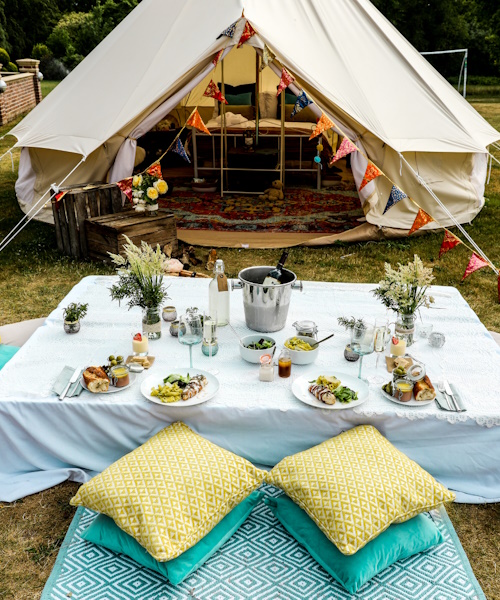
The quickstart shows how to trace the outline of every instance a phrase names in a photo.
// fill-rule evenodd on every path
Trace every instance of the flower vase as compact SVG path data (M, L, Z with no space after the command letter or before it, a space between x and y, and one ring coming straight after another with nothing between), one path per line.
M69 334L79 333L80 329L80 322L79 320L75 321L66 321L65 319L64 324L64 331Z
M401 339L406 339L407 347L412 345L414 341L416 314L414 313L408 314L398 313L398 315L395 326L395 336Z
M159 205L157 204L146 204L145 210L145 214L148 216L156 216L158 215Z
M142 330L143 334L147 336L149 340L155 340L161 337L161 322L160 307L151 307L149 308L143 309L142 324Z

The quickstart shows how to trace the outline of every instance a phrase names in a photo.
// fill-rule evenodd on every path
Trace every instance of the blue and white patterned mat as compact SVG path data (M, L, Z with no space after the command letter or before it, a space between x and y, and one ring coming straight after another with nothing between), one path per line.
M344 591L285 530L264 503L260 503L235 535L202 567L179 586L173 586L156 573L139 566L132 560L82 540L80 536L97 514L82 507L78 509L61 548L55 565L40 600L185 600L350 600L355 599L363 600L486 600L445 510L433 511L429 514L441 531L445 542L426 552L396 563L371 580L354 596ZM277 496L282 492L264 484L263 489L269 496Z

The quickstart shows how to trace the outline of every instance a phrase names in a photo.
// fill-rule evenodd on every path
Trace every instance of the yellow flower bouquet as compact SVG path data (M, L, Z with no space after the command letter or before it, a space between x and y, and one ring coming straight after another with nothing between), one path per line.
M166 194L168 190L168 184L162 179L148 173L134 175L132 182L132 200L135 210L139 212L143 212L147 209L151 211L151 207L157 207L158 198Z

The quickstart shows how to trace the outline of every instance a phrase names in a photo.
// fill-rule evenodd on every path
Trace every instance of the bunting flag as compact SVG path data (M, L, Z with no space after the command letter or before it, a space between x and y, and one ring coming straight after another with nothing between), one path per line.
M408 234L409 235L415 232L428 223L434 221L434 219L424 211L420 208L418 212L414 222Z
M214 66L218 66L217 65L223 55L224 49L221 49L215 56L213 60L212 59L212 63Z
M163 177L160 163L156 162L147 169L146 172L148 174L161 179Z
M324 131L334 127L334 124L323 112L321 117L317 123L315 128L310 137L310 140L319 135Z
M186 122L186 126L191 126L211 136L210 132L204 123L199 113L197 107L192 114Z
M273 61L275 57L274 53L268 47L265 43L262 55L262 62L260 66L260 71L261 71L269 65Z
M454 234L449 231L445 229L444 237L439 253L439 259L445 253L452 249L456 246L461 243L461 240L454 235Z
M284 68L282 69L281 78L278 87L277 92L277 96L279 96L282 91L289 86L289 84L293 82L294 81L294 77Z
M244 29L237 46L237 48L241 47L242 45L256 33L255 31L248 21L246 21Z
M329 163L329 167L335 162L353 152L357 151L357 147L346 137L344 137L335 155Z
M389 198L383 213L384 214L393 206L403 199L409 197L401 190L397 186L393 185Z
M364 177L358 191L360 191L370 182L383 174L378 167L369 161Z
M189 156L188 156L184 147L180 139L181 138L178 138L175 145L172 150L172 152L176 153L189 163L191 163Z
M219 35L217 39L223 36L230 37L228 38L233 38L235 31L237 23L238 22L234 22Z
M132 201L132 183L133 177L130 177L123 180L117 182L116 185L118 186L122 193L126 195L129 200Z
M299 112L304 108L306 108L308 105L313 104L313 100L308 99L304 91L301 91L299 95L297 97L294 107L291 114L291 118L292 118Z
M69 190L64 190L66 191L63 191L56 193L54 197L54 201L53 201L57 210L59 209L59 203L66 194L67 194Z
M489 266L488 262L474 252L473 252L470 259L461 281L462 282L470 275L477 270Z
M215 82L211 80L208 85L203 95L203 96L213 98L223 103L228 104L228 103Z

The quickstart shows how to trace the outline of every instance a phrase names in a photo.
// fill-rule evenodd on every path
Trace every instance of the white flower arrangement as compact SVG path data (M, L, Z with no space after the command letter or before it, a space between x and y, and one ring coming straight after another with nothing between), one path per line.
M414 255L414 259L405 265L398 263L398 268L394 269L389 263L385 263L385 277L379 283L379 287L373 292L375 296L379 298L386 307L398 313L409 315L413 314L422 306L428 307L435 301L432 296L427 295L427 291L431 283L434 279L432 268L425 267L418 255Z
M143 212L146 210L146 206L156 206L158 201L159 196L166 194L168 190L168 184L162 179L147 173L146 174L133 176L132 183L132 202L134 205L134 209L138 212Z

